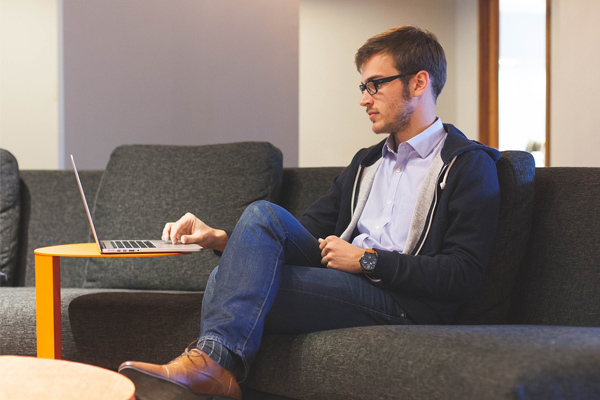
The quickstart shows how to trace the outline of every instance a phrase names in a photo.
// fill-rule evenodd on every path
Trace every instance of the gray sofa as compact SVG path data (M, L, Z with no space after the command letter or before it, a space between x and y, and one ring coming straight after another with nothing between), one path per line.
M503 152L498 165L502 199L500 227L486 278L479 295L461 308L452 326L389 326L346 329L291 336L267 334L250 376L244 384L244 399L575 399L600 398L600 170L596 168L545 168L535 170L530 155L522 152ZM245 206L261 198L281 204L297 216L314 200L324 193L341 168L283 168L280 150L266 143L251 142L204 146L125 146L115 149L105 170L80 172L100 236L158 236L165 221L175 219L190 210L215 227L232 228ZM114 369L125 359L164 363L178 355L198 334L202 291L209 272L218 264L218 256L209 251L177 257L142 259L61 259L63 358ZM51 245L92 241L72 171L21 171L11 154L0 149L0 272L6 275L0 291L0 354L36 355L33 249Z

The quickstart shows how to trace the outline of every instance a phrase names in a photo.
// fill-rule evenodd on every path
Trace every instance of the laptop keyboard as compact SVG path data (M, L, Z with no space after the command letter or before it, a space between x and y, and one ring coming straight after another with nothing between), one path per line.
M113 246L113 247L121 249L128 248L139 248L143 249L148 248L157 248L154 244L149 241L135 240L130 240L128 241L110 241Z

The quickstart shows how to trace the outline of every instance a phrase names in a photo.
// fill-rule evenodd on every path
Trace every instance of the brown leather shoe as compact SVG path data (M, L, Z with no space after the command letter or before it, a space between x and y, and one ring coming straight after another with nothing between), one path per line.
M219 365L197 348L188 348L181 356L165 365L160 365L129 361L121 364L118 371L133 381L136 387L136 399L142 400L151 399L195 399L210 399L212 395L241 400L241 390L233 374Z

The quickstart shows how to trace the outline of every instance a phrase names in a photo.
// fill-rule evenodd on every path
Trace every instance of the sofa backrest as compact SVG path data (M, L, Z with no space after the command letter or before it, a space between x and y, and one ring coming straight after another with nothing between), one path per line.
M278 203L298 219L310 205L320 197L326 194L334 180L342 171L343 167L318 167L316 168L284 168L283 175L282 189Z
M513 293L509 322L516 324L536 324L599 327L600 321L600 168L554 168L537 168L535 178L535 195L532 226L528 246Z
M19 242L18 270L15 279L15 286L34 286L35 281L34 250L41 247L73 243L83 243L92 241L91 232L79 192L73 171L69 170L24 170L20 172L21 184L21 216ZM70 287L79 287L83 286L86 258L64 257L61 261L61 286L65 288ZM103 171L79 171L84 189L88 197L88 202L93 202Z
M249 204L257 200L276 201L280 192L282 169L282 155L279 149L268 143L260 142L236 143L199 146L151 146L147 145L123 146L114 150L101 180L92 211L99 236L106 239L128 239L159 238L166 222L178 220L185 212L191 212L215 228L232 229L243 211ZM165 290L202 290L211 271L218 263L218 257L210 250L201 253L175 257L134 259L110 258L91 258L86 263L84 287L97 288L158 289Z
M481 289L472 299L460 307L455 318L454 322L458 324L503 324L507 321L511 294L521 261L524 255L530 231L534 192L534 181L535 165L533 157L528 153L520 151L503 151L497 165L497 169L501 198L500 216L497 234Z
M20 216L20 188L18 163L14 156L9 152L0 148L0 285L13 286L15 278L17 265L18 236Z
M600 323L600 270L600 247L597 233L600 227L600 168L556 168L537 168L535 175L532 227L512 293L508 323L596 326ZM33 249L57 244L90 241L91 237L72 171L20 171L20 205L21 211L19 267L28 266L16 271L14 279L16 285L34 285ZM338 167L322 168L286 168L283 173L283 187L277 202L299 217L306 207L326 192L331 182L343 169ZM61 262L61 281L63 287L84 286L86 277L86 259L64 258ZM103 171L80 171L89 202L93 204ZM216 264L216 258L200 262L195 255L175 257L197 266L202 275ZM504 300L491 311L492 318L484 318L484 323L500 323L506 304ZM279 159L278 151L266 146L256 153L256 157ZM218 162L208 154L205 161L212 163L209 168L221 168L227 156L218 152ZM167 216L160 214L155 218L149 215L148 220L157 220L157 225L150 228L148 234L156 235L156 226L160 230ZM208 189L209 201L218 202L219 191L228 189L222 183L213 190ZM178 180L181 167L169 164L164 175ZM263 173L275 167L249 161L245 165ZM527 220L514 219L517 224L517 238L528 231ZM518 251L514 252L507 247L503 255L513 260L519 258ZM503 153L498 169L512 168ZM517 194L513 193L515 205L527 206ZM460 323L476 323L462 310L462 316L468 316ZM2 197L7 179L2 169ZM227 166L230 170L242 166L241 161ZM528 183L528 167L520 172ZM499 236L511 241L510 230ZM127 174L138 174L135 168L126 168ZM506 298L497 296L496 288L491 288L492 298ZM129 265L125 267L133 272L142 267ZM133 187L125 187L123 195L132 193ZM209 170L206 175L217 176L220 172ZM182 211L176 209L171 217L177 218ZM497 260L502 260L502 254L495 249ZM152 268L175 268L165 264ZM248 176L243 172L239 178L242 182ZM276 200L274 192L264 196ZM507 190L501 188L505 203ZM483 315L475 309L471 316ZM121 168L115 164L113 175ZM528 185L515 189L527 191ZM109 221L100 223L110 229ZM203 184L201 196L206 196ZM126 207L128 201L122 200L122 205ZM199 188L195 181L191 186ZM483 289L482 294L491 292ZM229 176L230 172L220 171ZM127 157L128 152L119 157Z

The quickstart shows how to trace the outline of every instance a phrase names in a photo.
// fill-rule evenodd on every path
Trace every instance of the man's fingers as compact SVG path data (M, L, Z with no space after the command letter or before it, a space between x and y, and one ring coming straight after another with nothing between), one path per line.
M195 234L192 230L194 229L194 225L197 219L192 213L187 213L178 220L179 221L174 222L170 222L166 224L163 230L162 239L166 241L171 240L173 244L179 241L184 242L183 239L184 236L191 236L186 239L187 244L195 241Z
M180 232L181 231L183 227L181 221L181 220L172 225L171 228L170 234L170 238L173 244L176 244L182 235Z
M172 222L165 224L165 226L161 237L163 241L165 241L169 240L171 229L171 228L173 224Z
M189 235L182 235L180 238L181 243L184 244L193 243L197 243L199 242L200 234L197 232L194 233Z

